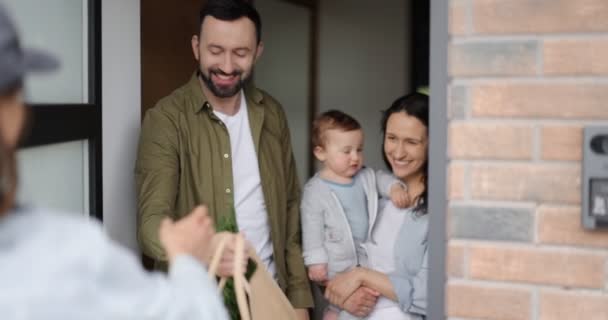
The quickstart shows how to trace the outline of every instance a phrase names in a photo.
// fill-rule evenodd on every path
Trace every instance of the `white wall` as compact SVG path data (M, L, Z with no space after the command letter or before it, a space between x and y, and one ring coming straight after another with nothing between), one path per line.
M255 4L262 18L262 38L265 45L264 53L256 65L255 76L256 85L267 91L281 103L286 113L291 133L291 139L300 182L304 183L308 177L307 171L310 151L308 147L309 133L308 113L309 105L309 86L310 10L306 8L279 0L256 0Z
M103 197L104 225L110 236L129 248L137 251L136 232L136 201L133 172L140 126L141 99L140 58L140 0L103 0L102 5L102 92L103 164Z
M409 86L409 50L410 44L406 21L409 16L409 0L384 0L380 1L358 0L333 0L320 2L320 13L319 108L321 112L335 108L343 110L356 118L362 124L365 134L364 153L367 165L373 168L383 168L380 131L380 110L386 109L398 97L408 92Z

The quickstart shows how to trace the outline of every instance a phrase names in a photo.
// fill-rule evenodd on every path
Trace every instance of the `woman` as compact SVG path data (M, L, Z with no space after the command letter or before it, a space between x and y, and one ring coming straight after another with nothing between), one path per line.
M100 226L85 219L36 209L14 209L17 176L15 162L15 151L26 116L23 100L22 85L26 71L41 71L53 69L58 65L55 59L41 52L25 51L20 48L17 35L4 7L0 5L0 311L3 319L228 319L212 280L207 275L204 264L209 256L211 238L214 232L205 208L200 207L178 222L164 220L160 228L160 237L171 266L168 277L160 274L148 274L140 266L136 257L110 240Z
M427 240L428 228L427 202L428 112L428 97L415 93L397 99L389 109L385 111L382 120L384 160L394 175L407 185L410 199L413 199L413 206L406 209L398 209L389 201L383 201L384 205L373 228L372 239L368 239L365 247L368 253L370 268L359 267L335 277L328 285L325 296L333 303L360 317L369 315L367 319L424 319L426 312L426 293L428 266ZM349 298L362 287L370 289L381 295L372 311L367 305L349 303Z

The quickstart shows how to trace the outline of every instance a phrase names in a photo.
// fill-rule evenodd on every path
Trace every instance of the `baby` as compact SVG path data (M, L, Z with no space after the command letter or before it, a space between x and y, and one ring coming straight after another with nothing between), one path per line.
M367 266L367 255L361 244L365 242L371 233L371 228L376 217L379 196L390 197L395 206L402 208L409 206L409 200L406 186L390 174L377 174L371 169L363 167L363 132L359 123L354 119L341 111L331 110L320 115L313 123L312 141L314 155L322 164L321 170L305 184L301 205L301 212L303 247L303 255L310 279L321 284L325 283L338 273L346 271L358 265ZM329 306L325 311L323 320L344 319L357 319L351 315L335 306Z

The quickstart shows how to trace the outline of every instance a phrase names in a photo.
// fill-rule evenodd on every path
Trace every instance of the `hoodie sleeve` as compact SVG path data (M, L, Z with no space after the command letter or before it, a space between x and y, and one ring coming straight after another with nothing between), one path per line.
M407 191L407 185L397 178L394 175L383 170L376 170L376 179L377 189L380 196L384 198L389 198L391 189L394 184L399 184L403 186Z
M304 261L306 266L317 264L321 264L328 263L329 259L324 246L324 228L325 222L323 208L318 205L318 201L315 201L315 188L311 185L307 185L304 189L301 205L302 240Z

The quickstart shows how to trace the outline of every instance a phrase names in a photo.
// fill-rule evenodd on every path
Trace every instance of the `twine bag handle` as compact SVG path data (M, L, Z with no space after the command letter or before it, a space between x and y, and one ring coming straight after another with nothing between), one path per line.
M245 277L245 272L243 264L239 263L234 263L233 270L234 288L240 315L242 320L251 320L251 315L247 300L247 295L250 291L249 283L247 281ZM231 237L230 233L222 234L217 234L220 238L208 270L208 274L212 279L216 276L220 261L227 242ZM246 253L245 242L243 236L238 233L235 237L235 261L243 261ZM218 285L218 291L222 291L226 282L226 277L222 277Z

